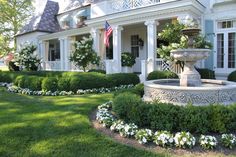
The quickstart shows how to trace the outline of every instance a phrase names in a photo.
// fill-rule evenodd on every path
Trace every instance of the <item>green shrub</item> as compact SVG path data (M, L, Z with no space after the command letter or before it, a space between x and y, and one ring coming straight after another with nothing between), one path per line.
M170 71L154 71L150 73L149 72L147 79L148 80L162 79L177 78L178 78L178 75Z
M25 88L25 84L26 76L24 75L20 75L19 77L18 75L14 81L14 85L19 86L17 87Z
M232 81L236 82L236 71L232 71L234 72L231 72L228 76L227 80L230 81Z
M115 74L108 74L107 77L109 81L110 81L113 86L127 85L131 84L135 85L139 83L140 82L139 78L136 74L130 73L119 73Z
M199 73L201 75L201 79L215 79L215 72L213 70L207 69L200 69L196 68L196 69Z
M101 69L92 69L87 72L95 72L99 73L106 74L106 71Z
M125 93L119 94L114 100L113 105L113 109L119 118L124 119L124 120L130 122L128 121L136 119L133 117L138 117L137 114L138 114L136 108L137 110L142 102L140 97L135 94L126 92Z
M58 89L61 91L71 91L70 83L71 79L72 78L66 77L59 77L58 80Z
M32 90L41 90L41 86L43 78L42 77L34 76L23 75L19 75L19 77L18 75L14 81L14 85L15 85L22 88L28 88Z
M175 116L179 117L179 126L178 130L187 131L198 133L207 133L209 130L210 126L209 119L211 118L209 113L210 113L209 109L211 109L207 106L195 106L189 105L185 107L187 108L180 108L180 113L179 113Z
M147 104L145 105L149 105L149 112L147 113L149 118L147 118L149 121L150 128L154 130L161 130L174 131L178 131L179 118L178 115L180 109L179 106L175 106L170 104L161 103L157 103L155 104Z
M42 82L42 89L46 91L52 91L53 92L58 90L58 79L54 77L47 77L43 79Z
M135 85L134 90L138 93L136 94L140 95L142 98L144 94L144 84L142 83L138 83L140 84Z
M184 107L170 104L162 103L157 102L149 103L142 102L140 98L137 94L125 92L118 95L114 98L113 106L113 110L119 118L126 120L128 122L132 122L136 123L139 127L144 128L150 128L153 130L166 130L174 132L179 131L189 131L193 133L203 134L210 133L219 133L234 132L236 128L236 104L228 106L222 105L218 105L198 106L188 105Z

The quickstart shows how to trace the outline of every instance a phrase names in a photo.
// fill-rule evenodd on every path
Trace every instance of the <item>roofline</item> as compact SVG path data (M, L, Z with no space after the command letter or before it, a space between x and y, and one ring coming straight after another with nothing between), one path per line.
M87 4L87 5L80 6L73 9L62 12L57 14L56 16L59 16L65 13L74 11L78 9L81 9L86 7L91 6L91 4Z
M19 34L15 35L15 37L23 36L24 35L37 32L51 33L55 33L55 32L43 30L35 30L31 31Z

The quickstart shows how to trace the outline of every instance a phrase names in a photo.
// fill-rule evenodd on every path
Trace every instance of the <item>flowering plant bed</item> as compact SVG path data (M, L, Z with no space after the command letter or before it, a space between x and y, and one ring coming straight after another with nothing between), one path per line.
M192 149L200 151L208 149L216 149L217 146L220 150L225 149L229 151L230 150L226 148L236 149L235 145L236 141L235 135L231 134L223 134L221 137L221 142L217 142L217 135L216 137L208 135L201 135L198 139L198 137L193 135L189 132L184 131L173 134L168 131L156 131L154 134L153 131L149 129L138 128L138 126L133 123L127 123L123 120L119 119L111 112L112 102L110 101L99 106L97 111L96 118L102 126L109 128L112 132L117 133L122 137L133 140L137 140L137 143L141 144L145 144L145 147L150 147L154 148L154 144L162 147L174 149L173 145L177 148L187 149L188 150ZM110 119L108 125L106 119Z
M91 94L95 93L97 94L102 93L106 93L120 90L124 89L128 89L134 87L134 85L122 85L117 87L107 88L98 88L82 90L81 89L77 90L77 92L76 93L72 91L54 91L56 92L48 91L34 91L27 88L23 88L12 85L14 84L8 83L0 83L0 86L7 87L7 90L10 92L14 93L18 93L26 95L46 96L59 96L74 95Z

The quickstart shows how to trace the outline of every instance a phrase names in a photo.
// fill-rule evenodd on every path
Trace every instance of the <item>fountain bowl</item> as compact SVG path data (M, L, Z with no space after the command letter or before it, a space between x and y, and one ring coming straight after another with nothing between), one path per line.
M144 94L143 100L148 102L159 101L165 103L171 103L175 105L179 105L184 106L188 104L196 105L197 106L213 104L222 104L226 105L231 104L236 102L236 83L234 82L219 80L203 79L201 80L202 84L201 86L197 87L190 87L180 86L180 80L178 79L162 79L158 80L146 81L144 84L144 90L145 96Z
M186 62L196 62L196 61L208 58L211 51L212 50L206 49L192 49L188 48L190 49L181 49L173 50L172 49L171 54L170 56L174 58L176 60Z

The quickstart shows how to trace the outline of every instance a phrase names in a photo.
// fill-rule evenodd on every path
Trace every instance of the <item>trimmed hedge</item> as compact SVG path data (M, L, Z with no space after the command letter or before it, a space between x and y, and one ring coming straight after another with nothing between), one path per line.
M178 78L178 75L170 71L154 71L150 73L149 72L147 79L148 80L164 79Z
M58 79L54 77L47 77L43 79L42 84L42 90L46 91L50 91L54 92L58 90Z
M106 71L101 69L92 69L87 72L95 72L99 73L106 74Z
M114 98L113 106L113 110L119 118L124 120L128 122L132 122L136 123L139 127L150 128L153 130L165 130L174 132L179 131L189 131L195 133L219 133L234 132L236 129L236 104L231 105L227 106L221 105L195 106L189 105L185 107L169 104L156 102L152 103L148 103L142 102L140 97L132 93L122 93Z
M75 92L79 89L87 89L100 88L104 87L105 88L109 88L122 85L126 85L133 84L135 85L139 83L139 77L135 74L117 73L119 74L110 74L106 75L101 73L93 72L88 73L76 72L47 72L41 71L43 72L0 72L0 82L5 82L9 83L14 82L14 84L22 88L28 88L32 90L47 90L54 91L58 90L63 91L71 91Z
M234 72L231 72L228 76L227 80L230 81L232 81L236 82L236 71L232 71Z
M213 70L207 69L202 69L198 68L200 69L197 68L196 69L199 73L201 75L201 79L215 79L215 72Z

